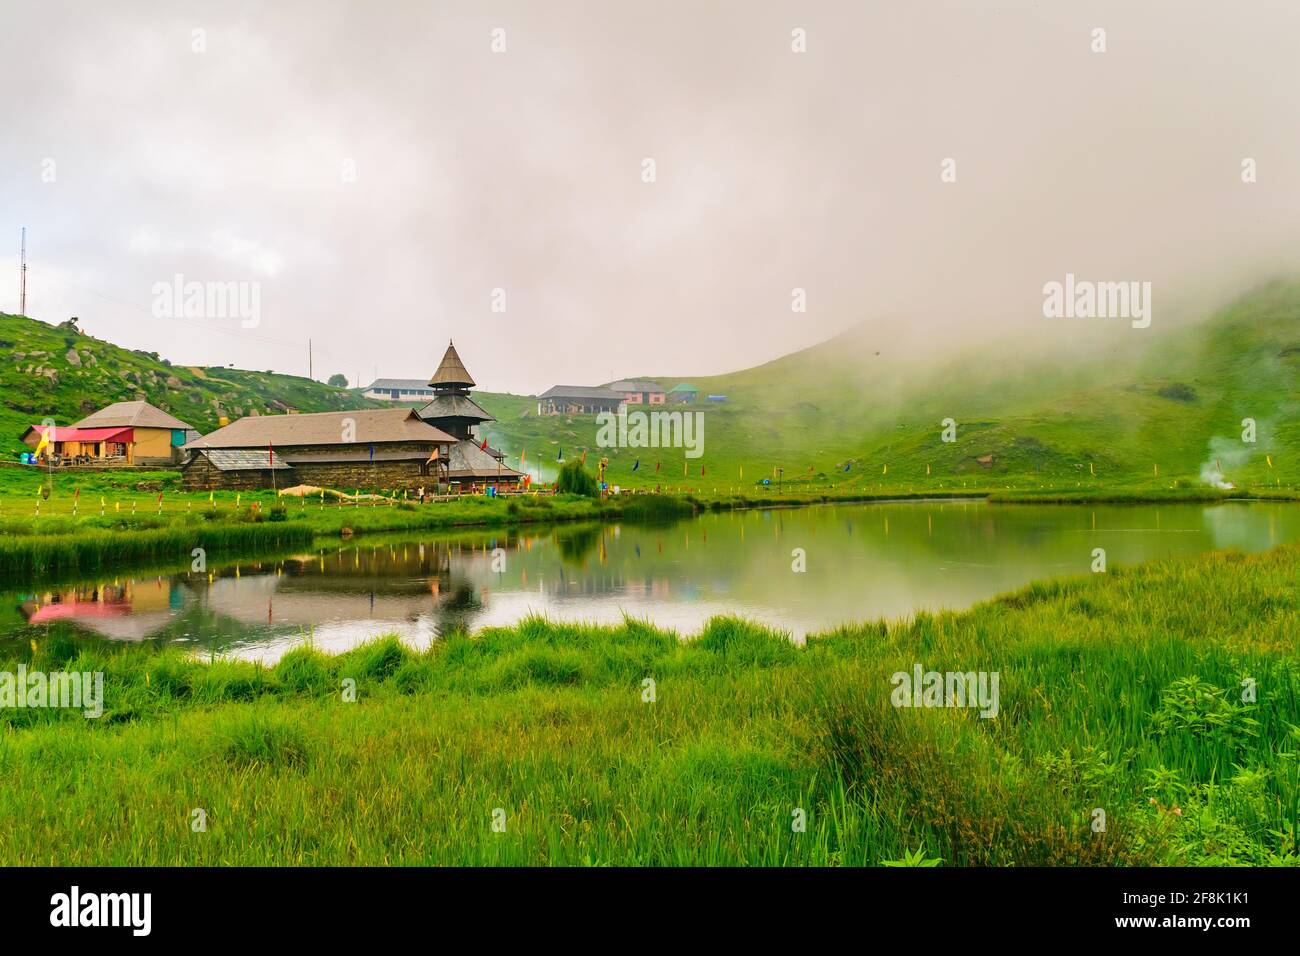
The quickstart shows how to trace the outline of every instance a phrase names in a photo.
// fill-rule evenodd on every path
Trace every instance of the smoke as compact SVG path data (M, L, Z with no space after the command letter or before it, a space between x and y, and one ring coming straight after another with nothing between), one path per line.
M1235 469L1245 464L1253 454L1251 448L1239 440L1215 436L1208 442L1208 456L1200 468L1200 481L1217 489L1228 490L1235 488L1235 484L1227 480L1224 469L1224 464L1229 469Z

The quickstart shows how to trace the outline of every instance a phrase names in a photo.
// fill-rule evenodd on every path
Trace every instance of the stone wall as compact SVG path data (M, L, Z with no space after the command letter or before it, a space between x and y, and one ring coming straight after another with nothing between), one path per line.
M369 442L358 442L345 448L352 454L361 453L361 459L356 461L311 461L306 458L313 455L331 456L339 454L341 446L295 446L276 450L293 467L294 483L318 486L349 493L358 489L403 490L414 493L422 486L429 492L436 481L436 463L426 463L435 445L425 442L374 443L376 460L372 462L368 459ZM419 457L398 461L381 460L380 455L393 452L408 453Z
M254 469L235 471L222 471L214 467L207 458L200 456L182 471L182 486L188 491L202 491L223 490L246 491L272 487L271 469ZM275 482L280 488L297 483L291 471L281 470L276 472Z
M431 490L436 480L435 475L423 473L424 462L415 461L377 461L357 463L315 463L303 462L293 465L295 483L325 487L349 493L357 489L389 489L415 491L421 486Z
M313 485L349 493L357 489L405 490L414 495L422 486L427 494L433 494L438 480L433 466L414 460L403 462L370 462L299 462L287 470L277 470L274 474L274 487L283 489L293 485ZM182 483L186 489L207 492L214 490L249 490L272 487L272 472L267 468L250 468L238 471L221 471L200 454L182 473Z

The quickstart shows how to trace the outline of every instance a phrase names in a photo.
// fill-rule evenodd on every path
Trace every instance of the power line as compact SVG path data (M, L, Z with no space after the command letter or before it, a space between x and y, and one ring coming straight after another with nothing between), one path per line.
M21 234L20 275L20 310L19 314L26 317L26 299L27 277L26 251L25 239L26 229L24 225Z

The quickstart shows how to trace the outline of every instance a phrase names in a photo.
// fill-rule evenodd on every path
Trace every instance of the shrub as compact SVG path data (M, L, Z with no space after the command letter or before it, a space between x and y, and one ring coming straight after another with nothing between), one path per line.
M1197 676L1193 675L1176 680L1162 693L1160 706L1153 716L1153 725L1157 735L1164 736L1188 734L1197 739L1206 739L1236 749L1243 747L1260 733L1258 722L1249 716L1249 708L1228 699L1226 691L1220 689Z
M1176 401L1185 402L1194 402L1197 396L1195 390L1187 384L1175 382L1158 390L1157 394L1165 398Z
M561 468L557 480L557 490L561 493L572 494L587 497L595 497L599 490L595 477L587 471L580 461L574 460L565 463Z

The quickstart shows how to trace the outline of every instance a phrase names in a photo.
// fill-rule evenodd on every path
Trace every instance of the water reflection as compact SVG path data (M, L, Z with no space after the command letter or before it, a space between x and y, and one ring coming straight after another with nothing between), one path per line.
M618 622L625 613L690 632L714 614L737 612L800 635L850 620L905 616L923 608L961 607L1036 578L1088 572L1093 547L1105 547L1110 565L1222 547L1256 550L1300 538L1300 506L1281 504L1178 505L1113 507L992 506L973 502L927 502L716 514L666 526L581 525L506 532L475 532L410 541L363 542L279 559L213 567L209 572L106 580L0 596L0 635L25 639L59 627L115 641L175 642L210 651L271 660L307 638L325 650L341 650L369 637L393 632L418 647L450 632L512 623L532 612L563 619ZM794 548L806 551L807 572L792 571Z

